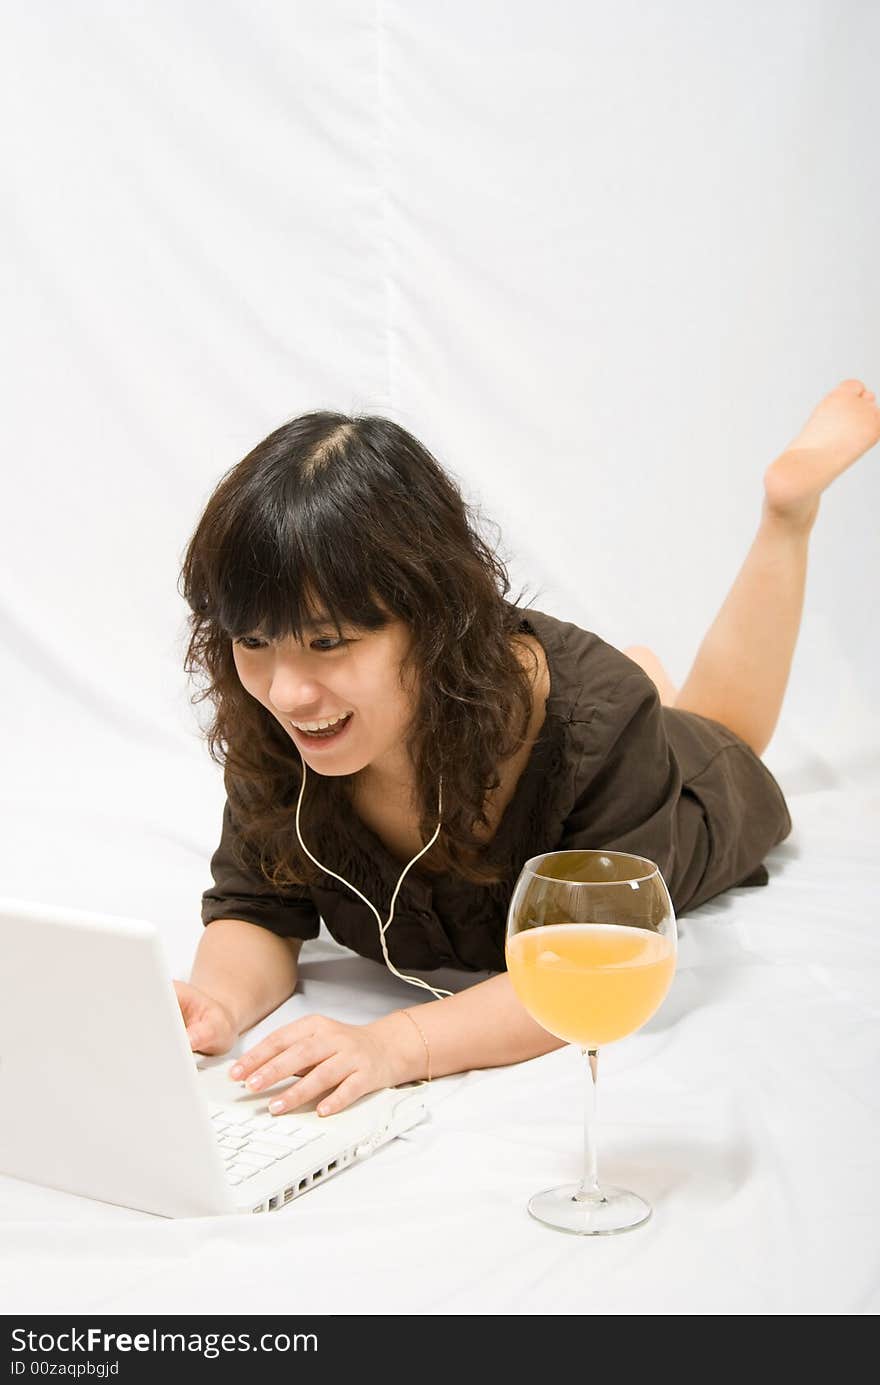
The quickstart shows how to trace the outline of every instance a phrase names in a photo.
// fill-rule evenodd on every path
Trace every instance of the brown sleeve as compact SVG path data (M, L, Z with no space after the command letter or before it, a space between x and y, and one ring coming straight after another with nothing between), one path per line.
M223 810L221 840L209 863L214 885L202 894L201 917L204 926L219 918L238 918L264 927L282 936L306 939L318 937L320 929L320 916L307 886L290 886L279 892L274 890L255 865L249 865L243 855L242 845L228 797Z

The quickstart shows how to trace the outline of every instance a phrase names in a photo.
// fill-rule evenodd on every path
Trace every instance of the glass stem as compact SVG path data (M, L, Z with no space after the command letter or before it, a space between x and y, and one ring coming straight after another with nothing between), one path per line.
M582 1182L575 1196L577 1200L588 1200L593 1201L602 1196L597 1179L597 1135L596 1131L598 1050L582 1048L582 1052L587 1058L584 1128L584 1170Z

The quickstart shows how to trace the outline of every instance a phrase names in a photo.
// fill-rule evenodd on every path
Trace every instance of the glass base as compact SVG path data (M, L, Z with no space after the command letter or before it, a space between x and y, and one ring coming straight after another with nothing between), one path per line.
M588 1235L612 1234L634 1228L645 1223L652 1214L651 1205L635 1193L612 1186L600 1187L599 1191L583 1197L578 1196L580 1184L571 1183L537 1193L528 1202L528 1211L531 1216L548 1226L575 1234Z

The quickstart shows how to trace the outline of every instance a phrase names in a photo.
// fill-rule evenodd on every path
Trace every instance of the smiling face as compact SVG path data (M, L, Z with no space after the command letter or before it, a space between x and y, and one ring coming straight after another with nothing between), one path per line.
M400 685L400 664L410 646L410 628L401 620L393 617L387 626L375 631L343 623L340 637L332 620L316 619L300 643L291 635L270 644L257 629L233 640L233 658L242 686L277 719L312 771L327 775L367 774L367 779L389 787L409 785L413 774L405 746L415 705L413 693ZM340 735L319 739L308 736L291 724L331 720L351 711L353 715Z

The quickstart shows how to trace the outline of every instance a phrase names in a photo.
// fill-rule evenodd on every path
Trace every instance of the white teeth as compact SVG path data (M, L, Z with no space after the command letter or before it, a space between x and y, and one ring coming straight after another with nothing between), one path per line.
M338 724L351 714L347 713L333 720L325 721L321 721L314 723L300 723L292 722L293 725L302 730L309 731L315 731L325 729Z

